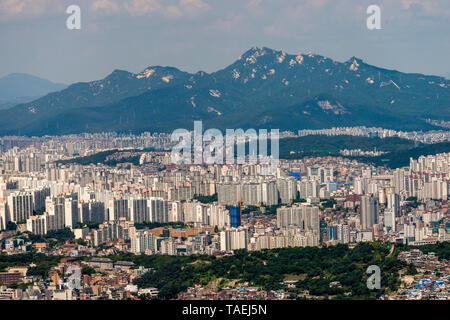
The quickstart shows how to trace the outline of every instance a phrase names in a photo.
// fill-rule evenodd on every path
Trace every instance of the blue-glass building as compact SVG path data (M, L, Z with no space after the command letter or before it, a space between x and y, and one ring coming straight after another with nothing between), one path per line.
M301 172L299 171L291 171L290 173L289 171L289 176L291 176L298 180L301 180Z
M231 206L230 209L230 226L233 227L239 227L241 224L241 213L240 206Z

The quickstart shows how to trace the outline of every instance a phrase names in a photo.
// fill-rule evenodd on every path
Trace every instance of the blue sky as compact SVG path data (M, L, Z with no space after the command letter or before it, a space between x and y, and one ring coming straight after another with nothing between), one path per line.
M0 0L0 76L15 72L29 73L54 81L66 83L96 80L104 77L116 69L138 72L152 65L170 65L189 72L204 71L211 72L223 68L234 61L244 52L253 46L265 46L294 54L312 52L340 61L356 56L371 64L401 71L441 75L450 74L450 0L202 0ZM366 9L371 3L381 6L381 30L368 30L366 26ZM65 23L68 16L65 12L67 7L73 3L81 7L81 30L68 30Z

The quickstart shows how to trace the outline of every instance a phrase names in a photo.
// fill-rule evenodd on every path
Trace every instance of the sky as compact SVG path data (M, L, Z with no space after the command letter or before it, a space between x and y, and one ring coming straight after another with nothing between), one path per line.
M341 62L355 56L370 64L398 71L450 76L450 0L196 0L0 0L0 76L18 72L31 74L57 82L68 84L81 81L91 81L103 78L116 69L139 72L152 65L172 66L188 72L206 71L213 72L221 69L232 63L243 53L254 46L271 48L293 54L312 52ZM368 5L377 4L381 9L381 30L368 30L366 22ZM78 5L81 10L81 30L69 30L66 26L67 15L66 10L69 5Z

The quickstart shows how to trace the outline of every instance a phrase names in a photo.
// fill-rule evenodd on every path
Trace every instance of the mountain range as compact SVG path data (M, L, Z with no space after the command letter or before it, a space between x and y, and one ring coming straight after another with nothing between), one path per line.
M83 83L75 83L60 91L50 93L33 101L0 111L0 135L37 135L108 131L133 132L149 131L170 132L177 128L192 129L194 120L202 120L204 128L213 127L221 129L232 128L278 128L282 130L312 129L361 125L406 130L428 130L437 128L425 122L425 119L450 120L450 81L442 77L400 72L372 66L355 57L341 63L313 53L294 55L264 47L253 47L224 69L211 73L201 71L191 74L172 67L152 66L137 74L117 69L104 79Z
M51 92L59 91L67 87L66 85L52 82L48 80L27 74L19 73L14 73L0 78L0 109L6 109L22 103L25 103L33 101Z

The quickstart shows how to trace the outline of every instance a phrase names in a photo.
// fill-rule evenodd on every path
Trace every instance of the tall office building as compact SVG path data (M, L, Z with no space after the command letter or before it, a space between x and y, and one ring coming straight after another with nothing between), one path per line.
M261 186L261 196L260 200L264 205L268 205L269 206L278 204L279 200L279 194L276 181L265 181L260 184ZM291 182L291 191L295 190L295 187L293 187Z
M89 203L90 221L95 222L102 222L106 221L105 209L105 205L103 202L97 201L89 201Z
M384 225L389 228L393 231L396 231L396 216L393 208L389 209L386 209L384 212Z
M49 230L57 230L65 228L65 213L64 198L53 198L47 197L46 202L46 211L49 215L49 218L47 228Z
M396 193L400 193L403 190L405 190L405 173L403 169L399 168L397 168L393 173L393 180L392 182Z
M197 201L192 201L184 203L183 209L184 207L184 222L187 223L197 223L207 225L209 224L208 211L208 207L204 204L201 203Z
M381 204L385 205L386 203L386 190L382 188L378 190L378 196L379 204Z
M41 235L45 235L48 231L47 227L48 223L48 214L44 214L44 215L31 216L31 217L27 219L26 224L27 231L31 232L33 234Z
M337 227L337 240L341 243L349 243L350 241L350 229L348 225L346 224L338 224Z
M227 226L230 226L230 211L225 208L227 207L220 205L216 204L212 204L207 208L209 219L209 225L214 227L216 226L221 229Z
M131 237L131 252L138 253L155 252L156 250L156 242L154 234L149 232L143 231L145 232L139 232L133 237Z
M85 223L87 223L91 221L90 216L89 203L82 201L81 200L78 204L78 212L79 214L80 222Z
M149 209L149 221L154 222L163 223L167 223L169 220L169 206L168 201L163 199L164 198L150 198L147 202Z
M293 226L298 226L302 232L312 232L318 235L320 231L319 208L315 206L303 204L297 204L291 207L282 207L277 209L277 226L280 228L285 228Z
M378 203L376 199L375 199L371 196L361 196L361 202L360 217L361 229L364 230L371 228L378 222Z
M7 205L9 217L10 221L12 221L16 223L24 221L30 217L33 213L34 207L32 194L29 192L17 192L10 194L7 198Z
M297 206L287 207L283 206L283 207L277 209L277 224L278 228L285 228L291 226L298 226L303 228L303 211L301 206Z
M248 230L245 228L233 228L233 229L220 232L220 250L226 252L230 252L234 250L243 249L247 249L248 243Z
M394 193L389 193L388 196L387 201L388 199L388 208L393 210L394 216L394 217L399 216L400 212L400 197L398 194Z
M95 247L103 243L119 239L123 239L128 240L131 238L131 234L135 231L134 223L125 220L125 218L121 218L120 220L116 221L109 221L102 223L104 224L99 225L99 229L93 231L93 243Z
M241 210L240 206L231 206L229 210L230 210L230 226L234 228L236 228L240 226L241 224Z
M172 202L169 208L169 222L173 222L184 221L182 206L181 202L179 201L175 201L173 202Z
M320 185L317 181L313 180L311 181L302 181L298 182L298 186L300 195L299 194L300 198L306 199L312 197L318 197L319 195Z
M147 203L147 199L136 199L132 198L128 200L129 210L129 219L130 221L134 221L136 223L142 223L145 221L149 221L149 208Z
M6 225L9 220L8 220L6 208L6 203L2 202L4 200L0 199L0 230L4 230L6 229Z
M78 205L78 201L71 198L65 198L64 201L64 206L65 222L65 226L72 228L75 225L81 221L79 214Z
M287 179L278 179L277 181L277 185L279 193L279 198L281 199L281 203L285 203L285 204L289 203L297 197L297 180L294 178L291 178Z
M119 220L121 218L127 218L129 217L129 213L128 200L126 199L118 199L114 198L109 201L108 210L108 220L111 221Z
M45 211L45 200L49 195L50 197L50 188L46 187L42 188L31 191L33 198L34 206L34 210L38 211Z

